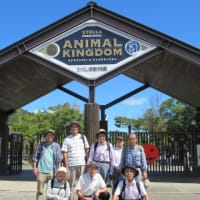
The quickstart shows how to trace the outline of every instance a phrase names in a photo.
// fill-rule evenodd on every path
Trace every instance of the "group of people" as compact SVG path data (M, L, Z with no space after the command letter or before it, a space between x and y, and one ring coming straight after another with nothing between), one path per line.
M39 143L36 148L33 155L33 172L36 177L37 185L36 200L44 200L45 196L47 200L110 200L110 194L107 189L107 181L110 180L112 189L112 200L133 200L140 199L149 200L149 198L145 187L142 181L147 180L147 163L143 147L137 144L137 135L134 133L129 134L129 143L127 147L124 147L124 139L121 135L116 138L116 144L114 145L108 142L107 133L104 129L100 129L96 135L97 139L90 147L87 138L84 134L79 133L80 129L80 124L76 121L72 121L70 124L70 134L64 140L62 147L54 141L55 135L55 130L48 130L44 135L45 140ZM45 191L45 186L47 183L46 192Z

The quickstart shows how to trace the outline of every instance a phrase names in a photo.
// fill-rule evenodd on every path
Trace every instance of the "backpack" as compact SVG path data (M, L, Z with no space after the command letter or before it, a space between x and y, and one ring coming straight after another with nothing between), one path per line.
M54 184L54 177L51 181L51 188L53 188ZM67 185L65 181L64 186L64 188L62 189L66 190L66 185Z
M83 134L81 134L81 138L83 142L84 146L84 149L86 149L85 138Z
M66 196L66 191L67 183L65 181L64 186L63 188L61 187L54 187L54 178L52 178L51 181L51 189L54 188L59 188L60 189L59 192L61 189L64 189L65 193ZM46 200L52 200L52 198L46 198Z
M85 153L85 160L87 164L87 162L88 156L86 152L86 145L85 138L84 134L81 134L81 138L83 142Z
M126 184L126 180L124 178L123 183L123 184L121 192L119 196L119 200L124 200L125 194L123 196L123 192L125 191ZM142 197L140 186L140 182L136 179L135 178L136 184L136 186L139 193L141 197L140 200L143 200L143 195Z

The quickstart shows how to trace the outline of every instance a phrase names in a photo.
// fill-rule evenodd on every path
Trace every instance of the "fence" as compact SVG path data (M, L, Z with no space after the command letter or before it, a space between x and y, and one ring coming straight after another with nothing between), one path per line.
M158 175L187 175L187 174L196 176L200 174L200 167L196 165L198 164L197 151L197 144L200 144L200 133L188 133L178 132L170 133L162 132L156 133L144 132L137 132L138 144L142 145L145 144L151 144L156 146L159 152L159 156L157 161L148 164L148 170L150 174L155 176ZM128 142L128 137L127 133L122 133L110 132L110 140L113 145L116 137L116 136L120 135L124 136L125 140L125 147Z
M200 169L197 165L197 144L200 144L200 133L188 132L190 133L176 132L171 133L163 132L139 132L137 134L138 140L138 144L142 145L145 144L150 144L154 145L158 148L159 154L157 161L149 164L148 167L149 174L154 176L161 175L188 175L186 174L193 175L200 175ZM109 132L109 140L114 146L116 137L120 135L124 137L125 141L124 147L128 145L128 134L125 132ZM56 136L57 142L62 145L63 141L66 136L64 132ZM37 142L41 141L41 135L38 135Z
M21 135L12 133L9 137L8 148L9 153L8 156L8 164L7 162L8 170L8 174L10 175L14 174L18 174L22 172L22 154L23 140L23 136Z

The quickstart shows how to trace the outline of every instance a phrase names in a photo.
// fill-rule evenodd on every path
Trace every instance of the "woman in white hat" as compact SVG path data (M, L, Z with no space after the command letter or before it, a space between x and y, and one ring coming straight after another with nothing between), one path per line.
M68 200L70 195L70 187L67 178L67 170L66 168L62 166L63 167L59 167L54 178L48 182L46 194L46 200Z

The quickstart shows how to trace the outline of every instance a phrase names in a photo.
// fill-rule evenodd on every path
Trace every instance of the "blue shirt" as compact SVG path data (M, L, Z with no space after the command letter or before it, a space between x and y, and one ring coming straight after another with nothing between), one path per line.
M50 145L53 152L53 156L52 154L53 160L53 170L55 173L56 167L56 165L62 161L62 156L61 149L59 144L55 142L52 142ZM47 142L42 142L38 144L36 148L32 158L33 162L37 162L37 164L44 155L45 153L45 145L48 145Z
M142 171L147 170L147 165L145 153L143 147L139 145L135 145L134 147L129 147L131 146L124 147L124 151L123 149L120 165L120 169L124 168L126 166L132 166L136 168L141 168Z
M51 144L47 144L42 148L45 148L43 156L41 157L38 163L38 171L41 173L51 173L53 170L54 166L53 151L51 147Z

